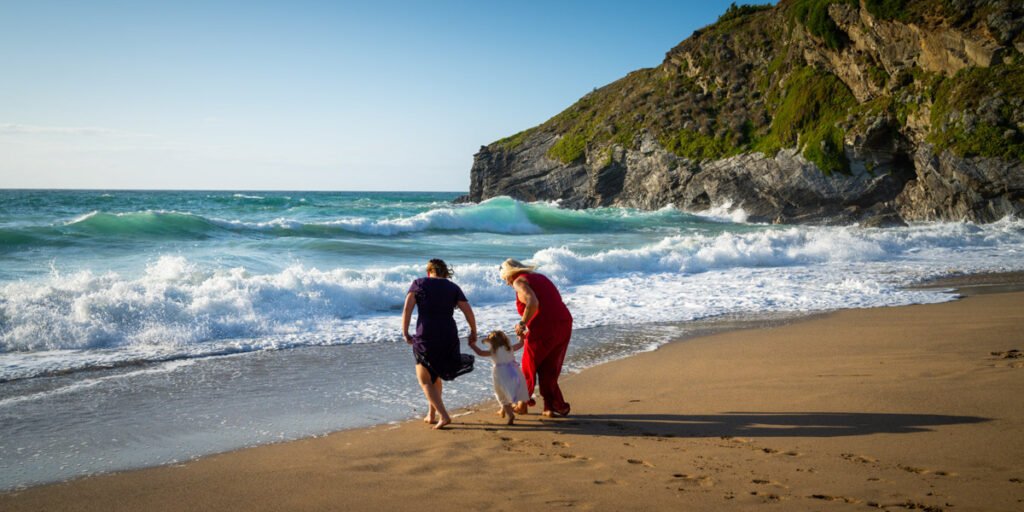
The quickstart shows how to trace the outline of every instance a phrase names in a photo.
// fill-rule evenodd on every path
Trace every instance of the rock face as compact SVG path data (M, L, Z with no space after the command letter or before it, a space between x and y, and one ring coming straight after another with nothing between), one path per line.
M560 200L565 207L621 206L654 209L670 205L693 211L730 204L744 209L751 220L771 222L862 222L868 225L894 225L909 220L969 220L985 222L1024 212L1024 31L1024 6L1014 1L910 2L899 11L872 12L876 2L784 0L774 7L733 7L714 25L701 30L669 52L661 66L637 71L588 95L546 123L481 148L474 158L468 202L504 195L523 200ZM827 9L824 19L806 14L814 8Z

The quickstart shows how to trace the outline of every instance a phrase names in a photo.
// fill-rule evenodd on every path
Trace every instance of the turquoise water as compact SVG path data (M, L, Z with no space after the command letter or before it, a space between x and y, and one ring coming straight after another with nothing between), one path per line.
M423 413L423 399L413 377L411 356L399 333L399 313L409 282L423 274L427 259L441 257L455 266L455 279L473 304L481 331L511 328L516 319L512 290L498 279L498 264L508 256L534 263L559 286L577 326L567 361L572 370L642 351L719 322L785 317L848 307L874 307L951 300L949 293L904 288L915 281L955 273L1024 270L1024 223L1011 218L987 225L942 222L887 229L746 224L741 205L726 205L697 215L670 208L649 212L619 208L567 211L552 203L523 203L503 196L478 204L453 204L456 193L81 191L4 190L0 192L0 489L119 469L166 463L239 447L408 418ZM489 398L489 366L482 361L478 370L446 387L446 400L458 407Z
M621 249L635 249L676 234L750 231L750 227L714 222L673 210L648 213L617 209L570 211L548 204L526 204L502 197L477 205L454 205L455 193L3 191L0 212L0 286L4 286L4 328L0 333L0 349L25 354L49 350L97 349L97 359L131 361L295 345L390 341L396 333L363 325L339 325L352 319L394 315L409 281L422 274L425 261L439 256L455 266L478 304L506 301L510 294L492 271L505 257L527 258L552 247L590 256L606 249L609 243ZM85 366L90 354L69 354L68 365L8 368L0 377L10 379Z

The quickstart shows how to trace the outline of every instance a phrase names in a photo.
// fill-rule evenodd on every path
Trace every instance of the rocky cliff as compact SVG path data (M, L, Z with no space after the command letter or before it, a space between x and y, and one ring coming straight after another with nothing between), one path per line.
M669 205L692 211L727 204L744 208L752 220L779 222L858 222L886 224L912 220L971 220L985 222L1024 212L1024 5L1017 0L784 0L775 6L733 6L713 25L700 30L668 52L660 67L639 70L591 93L547 122L481 148L474 158L468 202L505 194L523 200L560 200L566 207L623 206L653 209Z

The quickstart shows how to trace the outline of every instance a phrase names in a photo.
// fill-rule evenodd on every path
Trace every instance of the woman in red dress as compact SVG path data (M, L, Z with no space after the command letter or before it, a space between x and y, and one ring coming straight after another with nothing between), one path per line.
M535 376L539 382L540 393L544 401L543 414L547 416L567 416L570 411L570 404L565 401L558 384L563 362L572 331L572 317L555 285L546 277L534 271L535 267L525 265L510 258L501 264L500 277L516 290L516 307L522 318L515 327L516 334L525 340L522 366L528 392L533 395ZM525 405L517 413L526 413ZM535 401L531 398L529 405L534 405Z

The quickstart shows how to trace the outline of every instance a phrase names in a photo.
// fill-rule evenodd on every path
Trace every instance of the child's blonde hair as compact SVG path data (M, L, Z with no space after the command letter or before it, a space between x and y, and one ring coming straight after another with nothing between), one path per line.
M499 347L503 347L511 352L511 345L508 337L502 330L495 330L490 333L485 340L485 341L491 345L492 349Z

